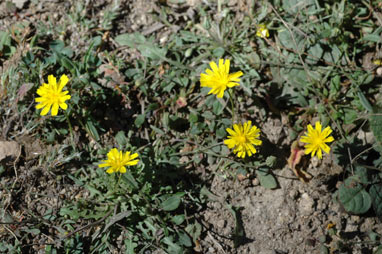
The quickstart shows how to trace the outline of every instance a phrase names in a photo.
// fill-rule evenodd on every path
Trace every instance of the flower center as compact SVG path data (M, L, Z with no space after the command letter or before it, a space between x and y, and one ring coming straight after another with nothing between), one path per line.
M52 103L59 103L60 98L60 94L54 91L51 91L49 95L49 98Z
M220 87L224 87L222 86L226 87L226 85L227 85L229 81L228 76L228 74L223 71L220 71L219 76L218 82Z
M320 135L317 134L313 136L312 140L312 144L316 147L320 147L320 146L323 142L322 136L321 138Z
M238 136L237 138L237 142L242 144L246 143L247 140L245 136L241 135L243 136Z

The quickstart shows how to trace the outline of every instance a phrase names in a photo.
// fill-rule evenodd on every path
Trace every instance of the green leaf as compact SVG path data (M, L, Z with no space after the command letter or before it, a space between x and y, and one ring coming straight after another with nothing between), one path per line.
M371 241L378 241L379 238L380 240L380 235L378 233L371 231L370 232L369 230L368 235Z
M223 56L225 52L224 48L220 47L216 48L215 48L212 53L214 57L219 58L223 57Z
M95 196L99 196L102 197L103 195L100 191L95 188L94 187L87 184L84 186L89 190L90 194L89 198L90 197L91 198Z
M161 203L161 208L165 211L172 211L178 208L180 204L181 200L181 199L184 195L183 191L182 193L177 193L172 195L165 200Z
M382 254L382 245L378 246L378 248L372 253L375 254Z
M374 113L370 115L369 119L370 127L377 141L382 143L382 109L378 108L373 110Z
M355 214L361 214L365 213L370 209L372 201L370 196L364 188L364 186L359 183L357 177L350 177L345 180L344 184L341 185L339 189L339 201L344 207L347 212Z
M216 100L213 104L213 112L215 115L219 115L223 112L224 108L222 104L219 100Z
M300 34L296 33L291 34L289 30L283 26L281 26L281 27L278 31L278 36L280 41L282 45L289 49L292 49L298 51L296 52L300 52L303 50L304 46L304 42L303 38ZM293 29L292 32L294 31Z
M52 51L60 52L65 46L64 42L61 40L53 40L55 41L51 41L49 45L50 49L54 50Z
M11 44L11 37L9 33L4 31L0 31L0 51L2 51L4 46L10 46Z
M318 43L310 47L308 51L308 55L306 59L307 63L312 64L316 64L321 58L323 54L323 50L320 44Z
M139 188L139 186L133 175L132 175L130 171L126 171L125 175L124 173L123 176L123 180L131 186L132 188L137 189Z
M346 108L343 110L344 114L344 123L347 124L352 124L358 117L358 112L355 110L351 108Z
M134 122L135 126L139 128L140 127L141 127L145 120L145 114L141 114L137 116Z
M242 218L241 214L240 209L239 207L235 207L229 204L226 204L226 206L231 213L235 219L235 228L232 234L233 235L234 247L236 248L241 244L242 244L245 238L245 233Z
M91 136L94 140L99 141L100 139L98 132L95 126L91 120L88 120L86 123L86 129Z
M124 147L127 143L127 139L125 135L124 131L120 131L116 134L115 138L117 142L120 147Z
M125 33L127 34L122 34L117 36L115 39L116 42L122 46L127 46L138 49L143 56L149 58L153 60L165 60L166 58L167 49L159 47L149 40L146 39L142 34L138 33L131 34Z
M30 233L34 235L36 235L40 234L40 230L38 229L33 228L31 229L26 229L28 228L24 229L25 232Z
M257 170L256 169L256 174L258 179L259 179L261 186L268 189L273 189L277 187L277 182L275 178L269 171L267 168L261 168Z
M382 40L381 35L375 34L368 34L364 36L363 39L364 41L368 41L378 43L382 43Z
M174 254L183 253L183 250L181 246L180 246L176 243L174 243L173 238L170 236L163 238L162 242L168 245L167 252L170 254Z
M173 222L177 225L179 225L183 223L185 219L185 215L181 214L183 215L178 215L174 216L171 218L172 222Z
M316 11L316 6L314 0L307 0L303 1L299 0L282 0L282 8L287 12L292 15L296 15L298 13L302 12L301 14L303 15L307 13Z
M275 165L277 161L277 157L270 155L272 156L268 156L266 159L266 162L265 162L267 166L271 168L275 166L273 165Z
M149 127L157 133L163 135L165 135L165 132L158 128L153 125L149 125L151 126Z
M134 243L130 237L128 240L127 238L124 242L126 249L126 254L134 254L136 253L135 248L139 245L135 243Z
M189 122L192 123L196 123L198 120L198 114L196 113L190 113L189 118Z
M365 96L360 90L357 94L363 107L369 112L373 112L373 109L371 105Z
M54 249L52 245L46 245L45 249L45 253L48 254L57 254L57 250L55 248Z
M178 233L179 239L179 243L184 246L187 247L191 247L192 245L191 239L190 238L187 233L186 233L182 231L181 231L179 232Z
M202 228L201 224L200 224L197 222L194 223L196 224L189 224L185 229L187 233L191 236L192 236L193 240L194 241L195 241L200 237Z
M369 193L371 197L372 201L373 208L377 216L380 217L382 216L382 184L375 184L370 187Z
M325 52L323 55L324 60L328 62L336 63L341 59L344 59L340 50L336 45L333 45L331 49L332 49L330 53L330 51ZM342 55L342 58L341 57Z
M320 254L329 254L330 253L328 248L324 245L322 244L320 247Z

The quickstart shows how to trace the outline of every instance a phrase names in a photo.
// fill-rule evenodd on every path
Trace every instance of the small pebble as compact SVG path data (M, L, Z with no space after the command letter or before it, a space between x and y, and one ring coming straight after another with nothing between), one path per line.
M258 186L259 184L259 180L256 178L255 177L252 181L252 185L254 186Z
M216 224L218 228L224 228L225 224L226 224L225 220L219 220Z

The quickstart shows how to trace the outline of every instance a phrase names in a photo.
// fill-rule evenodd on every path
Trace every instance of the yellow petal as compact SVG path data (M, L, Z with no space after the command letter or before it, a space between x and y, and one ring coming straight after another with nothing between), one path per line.
M104 163L98 165L99 168L106 167L110 166L109 165L108 163L104 161Z
M57 103L54 103L52 107L51 114L52 116L56 116L58 112L59 106Z
M244 74L243 73L242 71L241 71L236 72L231 74L229 74L229 80L234 81L240 81L240 79L237 79Z
M131 155L130 158L131 160L137 158L139 156L138 153L135 153Z
M45 102L41 102L43 103L38 104L34 107L36 107L36 109L40 109L46 106L48 104Z
M35 102L41 102L46 101L46 98L42 97L37 97L36 99L35 97Z
M238 86L241 84L233 82L229 82L227 85L227 87L231 88L232 87Z
M49 111L51 106L49 105L48 105L44 107L40 114L42 116L46 115Z
M325 153L329 154L330 150L330 147L328 145L324 144L323 144L320 146Z
M240 134L242 131L242 127L237 124L234 124L233 127L236 133L236 134Z
M48 78L48 82L50 86L56 86L56 79L53 75L49 75Z
M219 93L218 91L217 98L222 98L224 95L224 91L222 88L222 91L221 89Z
M235 131L231 130L233 129L227 128L226 127L226 131L231 135L234 136L236 134Z
M138 164L139 160L131 160L133 161L129 161L126 165L128 166L132 166Z
M68 83L69 79L65 74L63 74L60 79L59 82L59 88L57 89L62 90L64 86Z
M307 134L306 132L305 135L309 136L309 133L313 132L314 130L311 124L309 124L307 128L308 130Z
M66 110L68 106L67 105L66 103L62 103L58 105L60 106L59 107L63 109L64 110Z
M224 65L225 73L227 73L228 74L230 70L230 60L228 59L226 59Z
M119 170L119 172L124 173L126 173L126 169L123 165Z
M310 143L310 140L308 136L303 136L300 138L300 142L306 143ZM306 135L308 134L306 133L305 133Z
M317 157L320 159L322 159L322 153L321 149L318 149L317 153Z
M211 61L210 64L210 66L212 70L214 73L218 73L218 67L215 62Z
M322 127L320 122L318 120L315 124L315 127L318 132L321 133L321 131Z

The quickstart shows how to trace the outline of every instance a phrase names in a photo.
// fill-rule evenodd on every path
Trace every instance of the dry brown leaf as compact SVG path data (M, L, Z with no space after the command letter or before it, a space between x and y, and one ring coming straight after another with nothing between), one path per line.
M17 8L21 9L25 6L23 5L29 0L11 0L11 2L13 2Z
M20 151L20 146L17 142L13 141L0 141L0 161L8 157L16 157L19 155Z
M18 101L22 101L25 96L29 90L33 87L33 83L24 83L19 89L17 93L16 104Z
M246 175L244 175L240 173L238 174L237 175L237 179L240 181L242 181L248 178L248 176Z
M123 76L119 73L118 69L110 64L103 64L99 66L99 71L100 73L104 73L104 78L100 79L99 80L99 81L103 87L104 86L110 88L115 89L121 85L126 83L124 80Z

